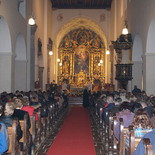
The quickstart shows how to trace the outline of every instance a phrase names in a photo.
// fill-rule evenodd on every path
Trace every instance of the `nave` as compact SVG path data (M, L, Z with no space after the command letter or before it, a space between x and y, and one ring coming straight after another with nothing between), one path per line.
M35 107L34 113L30 116L31 128L28 128L28 115L24 114L24 120L19 119L19 123L24 134L17 139L15 137L19 136L19 132L16 130L18 121L14 118L12 126L7 128L9 133L9 148L5 154L20 155L48 155L52 154L57 155L88 155L126 155L125 150L131 155L140 147L143 146L143 153L147 152L143 155L154 155L151 151L155 152L154 141L155 130L153 126L155 117L154 116L154 111L150 121L149 114L147 112L148 108L154 108L155 98L151 96L146 99L149 101L150 106L143 102L127 101L128 93L124 96L124 93L120 94L114 101L112 95L107 92L107 97L102 91L102 95L92 94L89 99L89 104L84 109L84 103L82 106L82 97L77 97L80 99L69 99L69 103L62 102L61 96L55 96L53 102L50 97L49 100L43 101L41 106L39 102L32 102L33 96L31 100L29 108ZM5 105L5 109L4 113L0 118L0 123L6 123L4 120L9 105L13 105L8 95L8 100ZM22 96L18 94L16 99L14 101L14 105L17 108L17 103L21 103ZM26 111L18 109L14 109L12 117L20 111L26 114ZM4 93L1 97L2 101L6 100ZM146 97L144 94L140 93L138 97ZM28 108L28 106L22 106L22 109ZM115 92L115 97L119 94ZM74 100L74 104L70 102ZM31 149L31 153L29 152L29 148ZM136 155L141 155L143 154L133 154ZM31 134L32 136L32 143L31 140ZM130 96L131 99L134 96ZM122 101L118 101L121 99L122 97ZM47 108L48 112L46 113ZM24 100L22 100L23 104ZM1 124L0 129L1 131Z
M71 103L67 109L66 108L63 114L63 118L61 115L60 117L57 121L57 125L56 125L54 130L53 131L48 137L45 142L36 153L38 154L36 155L48 155L52 154L57 155L86 155L103 155L105 152L101 138L98 133L97 128L95 121L90 113L90 109L82 108L84 107L80 104L74 102L73 100L74 104Z
M102 119L102 108L97 109L97 104L94 105L96 106L92 106L92 104L88 109L88 111L90 115L92 135L93 137L96 154L97 155L122 155L127 154L123 151L128 150L129 155L132 155L141 139L134 136L134 132L133 127L126 128L122 118L121 120L120 118L120 125L119 129L120 131L119 140L117 139L113 129L116 128L116 121L116 117L111 117L110 114L107 113L108 119L109 120L105 121ZM146 138L143 138L143 143L145 147L146 150L145 155L154 155L152 151L152 145L150 145L150 139L147 138L147 135ZM125 131L126 133L128 129L129 131L129 147L127 148L126 149L125 142L126 144L125 139L126 138ZM51 147L48 152L47 155L53 154L60 155L57 153L57 149L59 150L58 148L54 148L54 154ZM75 108L74 109L78 108L76 107L84 108L80 106L82 105L76 105L72 106L69 106L69 109ZM68 154L76 155L76 150L75 152L69 153L67 153ZM58 136L59 141L64 141L62 137L62 139L59 138L62 136ZM69 150L73 150L73 148L69 146ZM66 154L66 153L67 152L63 151L64 152L59 154ZM73 130L75 133L76 135L76 132L77 131ZM87 155L87 153L84 153L84 155ZM82 155L82 153L77 153L80 154ZM56 140L57 142L57 138L56 136Z

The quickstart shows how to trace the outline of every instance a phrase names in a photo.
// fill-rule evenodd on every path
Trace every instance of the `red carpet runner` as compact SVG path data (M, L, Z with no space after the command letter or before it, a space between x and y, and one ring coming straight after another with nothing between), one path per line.
M89 117L87 109L85 109L82 107L73 107L70 112L63 125L60 131L52 145L48 151L46 155L96 155L93 140L91 130Z

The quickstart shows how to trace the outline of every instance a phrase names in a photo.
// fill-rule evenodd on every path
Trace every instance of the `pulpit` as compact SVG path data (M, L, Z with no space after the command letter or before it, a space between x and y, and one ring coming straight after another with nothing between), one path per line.
M126 90L127 89L128 81L131 80L132 80L132 67L133 63L132 65L131 60L132 51L131 51L133 43L132 41L132 37L131 34L124 35L122 34L116 41L112 41L112 43L117 54L117 64L115 65L116 67L116 75L115 79L118 80L119 87L120 87Z

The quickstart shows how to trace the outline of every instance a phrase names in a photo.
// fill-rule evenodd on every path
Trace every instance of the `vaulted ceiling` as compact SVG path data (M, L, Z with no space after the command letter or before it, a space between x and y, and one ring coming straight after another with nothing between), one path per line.
M112 0L51 0L53 10L54 9L109 9L111 8L111 4Z

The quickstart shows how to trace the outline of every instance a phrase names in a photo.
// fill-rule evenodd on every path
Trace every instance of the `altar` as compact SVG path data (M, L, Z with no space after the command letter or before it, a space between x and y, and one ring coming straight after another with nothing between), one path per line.
M65 83L70 86L69 91L70 89L70 95L73 96L80 96L83 94L84 88L88 86L88 83L95 84L96 82L94 81L98 81L99 85L103 85L105 82L105 51L105 45L100 36L93 31L84 27L79 27L79 28L69 32L63 37L59 45L58 50L58 57L60 60L60 62L58 66L58 74L57 79L58 83Z
M70 90L70 96L82 96L83 94L83 92L85 88L83 87L72 87L71 85Z

